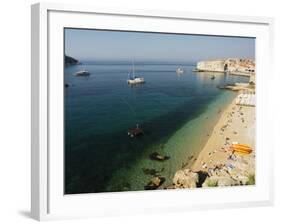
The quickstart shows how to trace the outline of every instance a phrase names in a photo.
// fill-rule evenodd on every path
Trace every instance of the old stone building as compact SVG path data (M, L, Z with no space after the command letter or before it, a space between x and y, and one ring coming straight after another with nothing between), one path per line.
M249 75L249 76L255 73L255 64L254 60L250 59L234 58L229 58L227 59L220 59L214 60L202 61L197 63L197 70L200 71L204 71L223 72L227 72L231 74L244 75Z

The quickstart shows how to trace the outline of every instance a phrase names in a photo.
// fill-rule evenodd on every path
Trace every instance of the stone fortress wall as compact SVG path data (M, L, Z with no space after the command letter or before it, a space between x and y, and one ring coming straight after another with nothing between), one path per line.
M211 60L207 61L201 61L197 63L197 70L200 71L207 71L220 72L224 72L224 68L225 60Z
M197 65L196 70L200 72L208 71L215 72L227 72L231 74L238 75L243 75L250 76L255 74L255 61L251 59L233 58L230 58L226 59L221 59L204 61L198 62Z

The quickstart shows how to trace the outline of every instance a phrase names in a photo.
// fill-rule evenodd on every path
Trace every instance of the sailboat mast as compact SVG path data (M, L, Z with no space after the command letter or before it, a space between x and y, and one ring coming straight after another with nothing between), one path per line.
M134 69L135 71L134 66L134 59L133 61L133 77L135 80L135 72Z

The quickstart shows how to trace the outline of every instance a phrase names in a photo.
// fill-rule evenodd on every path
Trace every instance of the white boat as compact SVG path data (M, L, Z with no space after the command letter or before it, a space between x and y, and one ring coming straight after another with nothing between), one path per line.
M77 72L73 75L78 76L89 76L90 74L90 72L85 70L82 70Z
M130 84L138 84L145 83L145 81L143 77L137 77L135 74L134 67L134 63L133 61L132 72L133 73L129 72L128 74L128 78L127 83Z
M144 81L145 83L144 78L140 77L136 77L132 79L129 79L127 80L128 84L135 84L144 83Z
M184 73L184 69L182 68L177 68L176 71L177 74L180 75Z

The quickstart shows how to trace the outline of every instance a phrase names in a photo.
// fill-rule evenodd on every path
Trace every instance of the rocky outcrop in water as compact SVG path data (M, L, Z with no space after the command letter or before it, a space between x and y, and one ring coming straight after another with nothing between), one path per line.
M170 159L170 157L168 156L161 155L157 152L153 152L155 153L151 153L149 156L151 160L162 161L164 161Z
M142 168L143 173L149 175L155 176L160 175L158 174L164 171L164 168L163 168L160 170L146 168Z
M165 178L160 176L154 176L150 181L144 188L146 190L154 190L161 186L165 181Z
M173 179L173 184L175 187L176 188L196 188L197 184L199 181L199 177L198 173L194 172L193 172L189 169L184 169L182 170L178 170L175 175Z
M204 187L223 187L227 186L250 185L255 185L255 153L253 153L249 155L238 155L232 154L225 163L218 164L213 167L209 168L207 172L201 170L196 172L195 172L190 169L182 169L177 171L174 176L173 181L173 185L168 188L175 189L187 188Z

